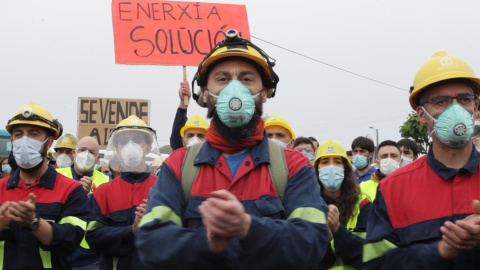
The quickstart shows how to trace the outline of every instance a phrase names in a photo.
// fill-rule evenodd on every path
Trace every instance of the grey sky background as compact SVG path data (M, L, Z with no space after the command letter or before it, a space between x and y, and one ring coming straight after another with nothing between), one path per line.
M354 137L369 134L375 139L374 131L369 126L379 129L379 141L400 139L399 128L412 110L408 102L408 91L418 68L438 50L444 50L465 60L480 76L480 1L413 0L397 1L367 0L323 1L249 1L214 0L205 2L240 4L246 4L252 42L278 61L275 70L280 78L276 97L268 100L264 107L264 114L272 115L276 113L288 119L297 136L315 136L321 143L330 138L341 142L348 151ZM152 127L157 130L159 145L168 144L175 113L179 103L178 89L182 76L182 66L123 65L115 64L111 2L87 0L78 2L54 0L44 1L25 0L21 1L3 1L0 5L0 88L2 99L0 123L4 126L16 110L30 101L36 101L45 107L63 123L65 133L77 134L77 97L101 97L151 99L150 122ZM331 65L397 87L393 87L360 77L287 51L269 43L275 44ZM192 101L187 114L206 116L206 110ZM196 67L187 67L189 82L196 71Z

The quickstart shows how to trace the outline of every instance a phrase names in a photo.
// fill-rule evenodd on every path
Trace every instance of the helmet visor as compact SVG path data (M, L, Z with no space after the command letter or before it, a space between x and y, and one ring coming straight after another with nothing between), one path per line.
M111 169L118 172L143 172L150 171L147 162L147 155L154 154L159 156L160 152L155 133L151 129L145 128L126 128L122 129L117 129L112 133L107 146L104 158L107 160Z

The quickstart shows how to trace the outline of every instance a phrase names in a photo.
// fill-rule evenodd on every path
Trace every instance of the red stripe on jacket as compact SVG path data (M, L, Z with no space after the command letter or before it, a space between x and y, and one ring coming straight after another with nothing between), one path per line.
M224 157L221 154L214 166L206 165L202 167L196 179L202 179L202 181L194 181L192 187L191 196L196 196L209 198L211 191L223 189L227 190L236 196L238 200L253 200L265 195L269 195L273 197L278 197L275 187L270 177L267 164L262 164L255 169L250 153L239 168L234 178L231 177L231 173ZM283 148L288 166L288 179L292 178L302 167L311 165L305 155L294 150ZM174 173L177 179L181 180L181 166L175 166L175 164L182 164L187 148L180 148L173 153L165 162Z
M394 228L401 228L424 221L436 219L447 216L452 216L455 214L467 214L473 212L472 203L473 199L480 199L480 169L478 169L474 175L467 173L463 175L457 175L453 179L445 180L433 171L427 163L424 156L410 166L402 167L393 172L379 183L379 188L385 200L391 223ZM400 207L407 205L411 207Z
M156 175L150 175L146 180L140 183L130 183L124 180L119 177L109 182L103 184L97 187L93 194L100 208L103 215L106 215L121 210L129 209L133 206L137 206L144 202L143 200L148 198L149 190L155 183L156 179Z
M37 182L27 187L22 179L17 187L13 187L7 190L6 188L8 180L8 177L0 179L0 204L2 204L6 201L29 201L28 193L32 193L36 195L36 203L54 203L58 202L64 204L72 191L76 188L81 185L78 181L66 177L59 173L57 173L56 176L54 188L53 190L44 187L38 184Z

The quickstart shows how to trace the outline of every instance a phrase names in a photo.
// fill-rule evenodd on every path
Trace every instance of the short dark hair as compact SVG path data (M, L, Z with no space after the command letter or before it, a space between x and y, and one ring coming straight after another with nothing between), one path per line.
M413 140L406 138L402 139L397 142L399 148L403 147L408 150L410 150L413 152L414 156L418 156L419 151L419 147L418 146Z
M397 143L391 140L386 140L382 142L378 145L377 151L378 151L382 148L380 147L387 146L393 146L397 148L400 153L401 153L401 151Z
M293 147L295 147L301 144L309 144L311 145L313 150L315 151L316 150L315 148L312 140L306 137L297 137L295 141L295 143Z
M308 137L312 142L316 142L318 144L320 143L313 137ZM479 106L480 106L480 105L479 104Z
M354 149L357 147L359 147L368 151L371 153L374 152L375 147L373 141L365 137L361 136L358 136L352 143L351 148Z
M348 156L352 156L353 155L352 150L348 150L347 152L346 150L346 155Z

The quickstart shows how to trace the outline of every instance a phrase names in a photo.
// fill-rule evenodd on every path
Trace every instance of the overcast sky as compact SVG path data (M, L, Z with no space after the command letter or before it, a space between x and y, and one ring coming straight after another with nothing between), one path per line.
M278 61L275 70L280 78L276 97L268 100L264 107L264 114L272 115L276 113L287 118L297 136L314 136L321 142L330 138L341 142L348 151L353 139L360 135L375 134L369 126L379 129L379 141L400 139L399 128L412 110L408 102L408 91L418 68L438 50L445 50L469 63L478 76L480 72L480 1L420 0L388 1L360 0L334 1L315 0L309 1L233 1L223 0L206 2L246 4L252 42ZM77 134L77 109L78 97L105 97L151 99L150 124L157 132L159 145L169 144L172 123L179 101L177 93L183 70L180 66L115 65L111 1L86 0L78 2L54 0L44 1L25 0L21 1L3 1L0 5L0 88L2 100L0 123L4 126L17 109L31 101L39 102L63 123L65 133ZM187 115L206 115L206 110L192 102ZM192 79L197 68L187 67L188 81ZM305 55L328 65L303 57L280 47ZM350 74L355 73L383 83Z

